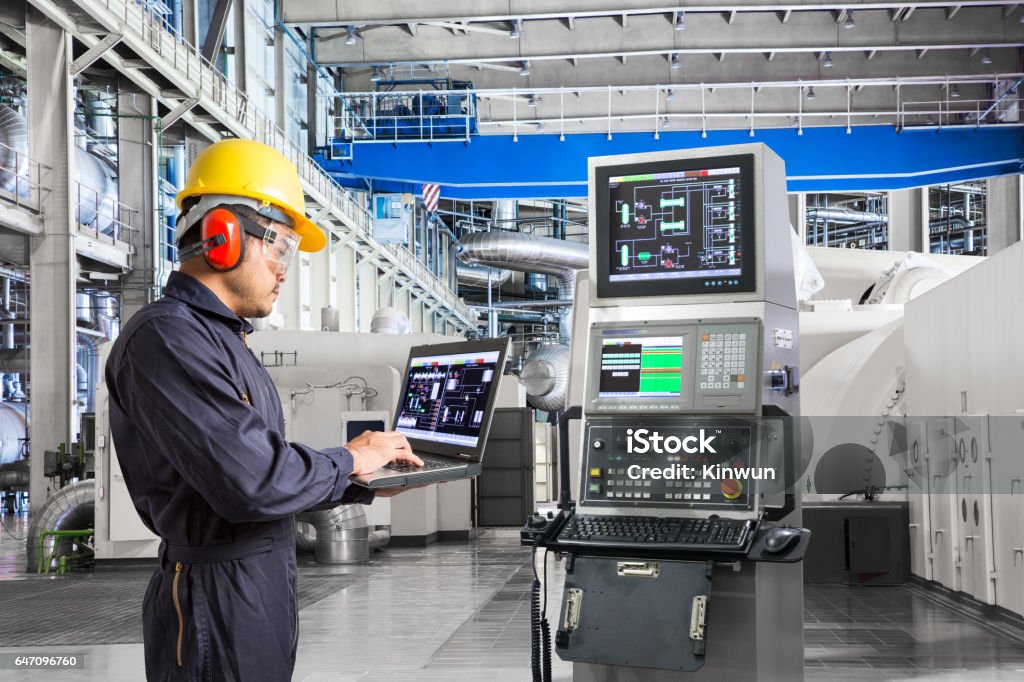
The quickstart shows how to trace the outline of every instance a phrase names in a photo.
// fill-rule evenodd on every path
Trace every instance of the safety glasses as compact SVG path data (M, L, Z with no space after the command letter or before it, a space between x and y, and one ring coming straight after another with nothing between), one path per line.
M286 235L273 229L264 229L264 234L262 240L263 255L282 274L287 271L299 246L300 240L297 236Z
M293 233L289 234L272 228L266 228L242 216L239 216L244 232L261 240L262 244L262 252L265 259L272 264L279 273L284 274L288 269L301 241L300 237Z

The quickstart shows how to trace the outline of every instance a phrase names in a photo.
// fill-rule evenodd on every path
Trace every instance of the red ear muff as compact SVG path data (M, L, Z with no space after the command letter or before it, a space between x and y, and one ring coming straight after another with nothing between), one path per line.
M242 262L245 252L245 238L241 221L231 210L221 207L210 210L203 218L201 224L201 235L202 243L211 245L204 253L205 260L214 269L220 271L229 271L237 267Z

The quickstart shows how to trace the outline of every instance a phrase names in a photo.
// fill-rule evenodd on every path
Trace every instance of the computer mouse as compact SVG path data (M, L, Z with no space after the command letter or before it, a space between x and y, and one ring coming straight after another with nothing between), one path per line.
M796 544L801 536L801 529L791 528L776 527L771 529L767 532L764 540L764 544L767 552L774 554L785 552Z

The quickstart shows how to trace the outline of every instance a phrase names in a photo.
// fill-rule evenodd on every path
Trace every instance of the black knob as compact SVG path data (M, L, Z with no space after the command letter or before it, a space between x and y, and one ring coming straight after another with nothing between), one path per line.
M601 439L595 439L593 442L593 448L597 450L603 449L604 445L604 441Z
M527 523L528 527L532 529L541 529L547 526L548 522L544 517L538 514L535 514L530 517Z

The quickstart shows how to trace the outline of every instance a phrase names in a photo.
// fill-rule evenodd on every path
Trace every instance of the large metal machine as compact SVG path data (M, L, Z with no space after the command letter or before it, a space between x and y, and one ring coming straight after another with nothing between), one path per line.
M590 258L588 329L574 338L585 361L577 504L563 491L558 518L532 517L522 533L524 543L555 550L567 558L565 587L555 638L557 655L573 662L574 680L801 680L803 666L801 561L810 533L800 528L799 492L788 485L798 473L799 351L798 323L783 161L762 144L590 159ZM542 662L534 666L534 679L548 679Z

